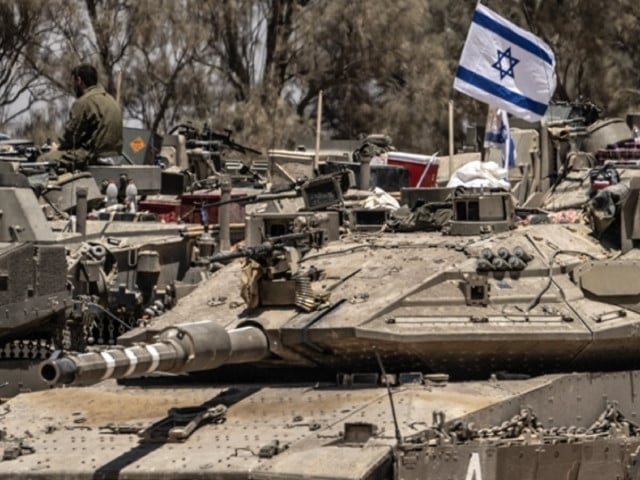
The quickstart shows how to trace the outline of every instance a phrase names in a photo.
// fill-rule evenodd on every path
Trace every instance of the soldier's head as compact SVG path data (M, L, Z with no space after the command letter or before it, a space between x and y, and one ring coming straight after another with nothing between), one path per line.
M97 80L98 78L96 69L91 64L81 64L72 69L72 78L74 90L77 97L80 97L88 88L97 84Z

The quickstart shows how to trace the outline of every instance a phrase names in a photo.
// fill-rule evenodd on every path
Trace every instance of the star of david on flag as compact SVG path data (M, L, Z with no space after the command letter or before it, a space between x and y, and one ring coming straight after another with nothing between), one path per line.
M461 56L453 85L455 89L472 97L527 121L534 122L540 120L546 111L550 99L556 87L555 58L552 49L541 39L500 16L482 4L478 4L476 8Z
M515 78L514 73L514 68L519 62L519 60L512 57L511 53L511 49L510 47L503 51L498 50L497 54L498 60L491 66L497 69L500 73L500 80L504 79L506 76L510 76L511 78ZM504 69L505 58L508 65Z

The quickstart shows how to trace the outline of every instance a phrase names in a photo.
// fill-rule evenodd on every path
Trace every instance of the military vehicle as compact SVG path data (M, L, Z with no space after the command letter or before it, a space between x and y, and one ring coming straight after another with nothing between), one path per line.
M0 217L1 267L0 294L3 316L0 326L0 375L5 396L15 395L22 389L44 388L35 367L55 349L63 348L81 351L92 345L113 345L120 334L144 323L175 305L179 298L189 292L207 273L197 265L197 240L187 232L194 226L161 224L117 202L103 210L103 217L92 208L101 206L105 199L90 172L65 173L50 180L50 167L27 157L33 145L23 141L12 141L0 157L0 192L2 211Z
M304 193L305 207L295 212L257 212L248 217L246 243L242 248L214 253L203 259L213 273L177 305L144 327L125 332L114 347L56 353L39 367L44 381L67 387L20 395L3 404L1 478L150 478L503 479L511 478L640 479L639 448L640 315L638 281L638 171L634 167L640 153L623 121L584 122L569 105L562 120L550 119L540 132L519 132L518 166L509 173L514 193L486 187L404 189L401 197L404 208L391 211L343 190L336 179L323 179Z

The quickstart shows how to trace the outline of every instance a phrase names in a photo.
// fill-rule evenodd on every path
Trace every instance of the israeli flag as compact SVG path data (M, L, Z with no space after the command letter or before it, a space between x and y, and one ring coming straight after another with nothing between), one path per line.
M515 116L531 122L539 121L546 111L550 99L556 87L555 58L553 52L545 42L531 33L520 28L479 3L476 8L462 53L454 82L455 89L487 104L504 110Z
M510 133L508 115L506 111L490 107L488 113L485 132L484 145L485 148L493 148L501 151L502 156L503 168L508 172L509 168L516 167L516 158L515 145Z

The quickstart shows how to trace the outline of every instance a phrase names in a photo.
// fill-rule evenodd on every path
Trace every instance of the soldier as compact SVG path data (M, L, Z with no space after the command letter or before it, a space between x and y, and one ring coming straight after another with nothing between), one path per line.
M77 99L73 105L63 134L59 141L59 145L53 147L51 151L40 156L39 161L58 162L59 166L69 171L82 170L89 164L115 165L121 163L122 141L122 115L120 107L113 97L106 92L97 82L97 70L89 64L82 64L72 69L73 86Z

